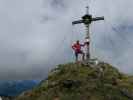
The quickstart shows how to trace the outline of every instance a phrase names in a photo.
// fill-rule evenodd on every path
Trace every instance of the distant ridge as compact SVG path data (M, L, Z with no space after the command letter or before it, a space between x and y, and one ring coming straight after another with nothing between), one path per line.
M17 81L14 80L10 81L0 81L0 96L6 97L10 97L13 96L13 97L18 95L24 91L31 89L35 86L39 84L41 82L38 80L39 81L35 80L19 80Z

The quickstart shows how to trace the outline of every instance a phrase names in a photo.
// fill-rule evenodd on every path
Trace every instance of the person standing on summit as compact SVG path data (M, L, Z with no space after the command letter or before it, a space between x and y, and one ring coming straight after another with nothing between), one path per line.
M74 49L76 60L77 63L78 59L78 55L81 54L82 54L82 59L84 62L85 56L85 54L81 48L85 46L85 44L80 44L79 40L77 40L76 43L75 42L72 46L73 51Z

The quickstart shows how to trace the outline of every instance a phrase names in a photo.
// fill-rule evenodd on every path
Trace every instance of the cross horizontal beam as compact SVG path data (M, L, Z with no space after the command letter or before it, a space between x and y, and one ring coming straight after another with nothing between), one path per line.
M87 21L90 21L88 24L89 24L94 21L104 20L104 17L96 17L94 18L88 18ZM85 25L86 19L84 20L80 20L74 21L73 20L72 25L84 23ZM89 19L90 20L88 20L88 19Z
M79 24L83 23L83 20L79 20L72 22L72 25Z
M97 18L92 18L92 21L104 20L104 17L95 17Z

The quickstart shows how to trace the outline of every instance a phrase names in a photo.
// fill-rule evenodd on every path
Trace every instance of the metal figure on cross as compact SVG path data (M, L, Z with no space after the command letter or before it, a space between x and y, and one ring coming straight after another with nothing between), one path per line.
M85 56L86 54L86 59L85 60L88 62L90 59L90 34L89 27L90 29L90 24L95 21L104 20L104 17L94 17L94 19L90 13L89 15L89 8L87 5L86 9L87 7L86 14L83 16L82 16L81 20L74 21L73 20L72 25L79 24L83 23L85 25L86 29L86 35L85 40L86 40L84 44L85 44L86 48L86 52ZM82 51L81 54L83 54ZM76 57L77 57L77 56L76 55ZM84 60L85 59L83 59L83 60Z

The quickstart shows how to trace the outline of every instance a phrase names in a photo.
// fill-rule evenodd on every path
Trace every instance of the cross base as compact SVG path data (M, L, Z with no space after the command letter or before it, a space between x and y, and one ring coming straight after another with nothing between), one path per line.
M95 66L99 64L99 60L97 59L91 59L83 61L83 64L89 66Z

